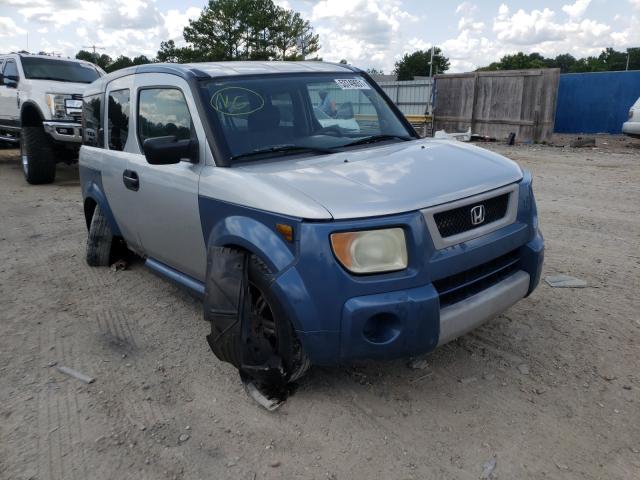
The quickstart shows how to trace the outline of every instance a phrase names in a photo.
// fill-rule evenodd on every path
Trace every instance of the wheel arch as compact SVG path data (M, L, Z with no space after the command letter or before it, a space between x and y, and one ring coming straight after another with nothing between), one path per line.
M250 217L240 216L231 216L223 219L213 226L207 240L207 246L237 248L245 251L256 256L265 263L271 272L276 275L284 270L295 261L295 256L291 249L279 235L263 223Z
M21 127L33 127L40 126L44 120L44 116L39 106L35 102L31 101L25 101L21 107L20 122Z
M87 189L83 204L85 218L87 229L89 229L96 207L99 205L106 218L112 233L115 236L122 236L106 198L101 190L97 186L94 182Z

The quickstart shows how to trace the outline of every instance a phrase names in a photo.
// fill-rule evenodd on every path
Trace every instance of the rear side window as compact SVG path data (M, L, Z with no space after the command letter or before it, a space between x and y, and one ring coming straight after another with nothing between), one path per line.
M128 136L130 112L130 93L129 89L125 89L110 92L108 99L108 146L110 150L122 151L125 147Z
M180 90L173 88L148 88L140 91L138 106L138 134L141 145L148 138L153 138L167 136L174 136L178 139L191 139L192 121L184 95Z
M101 110L102 94L96 94L98 95L85 96L83 99L83 141L84 145L96 147L103 147L103 130Z

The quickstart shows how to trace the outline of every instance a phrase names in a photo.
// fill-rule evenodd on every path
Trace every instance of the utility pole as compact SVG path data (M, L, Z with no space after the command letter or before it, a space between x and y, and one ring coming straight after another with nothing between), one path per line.
M432 77L433 75L433 68L434 50L434 46L431 47L430 66L429 77Z
M630 51L629 47L627 50L627 54L626 69L624 70L628 71L629 69L630 52Z
M97 46L95 44L91 46L84 46L81 48L86 48L91 49L93 50L93 54L94 62L98 63L97 62L97 54L96 50L98 49L103 50L106 48Z

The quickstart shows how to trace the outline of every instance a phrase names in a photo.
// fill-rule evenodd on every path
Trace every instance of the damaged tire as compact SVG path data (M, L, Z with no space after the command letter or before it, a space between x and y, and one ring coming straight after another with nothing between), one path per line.
M273 276L266 265L256 255L251 255L249 262L249 296L248 300L251 307L251 345L257 358L269 351L282 359L282 364L287 381L292 382L302 377L310 367L310 363L295 332L292 324L278 300L273 293L271 287Z
M96 205L91 221L88 236L86 248L86 260L88 265L93 266L110 266L111 251L114 238L110 228L106 217L103 213L99 205Z
M236 249L214 247L210 250L207 273L207 291L205 301L205 318L211 322L211 334L206 337L210 347L220 360L230 363L239 369L243 381L250 381L278 389L299 378L308 370L310 363L296 335L291 322L282 306L272 291L273 276L266 265L257 257Z

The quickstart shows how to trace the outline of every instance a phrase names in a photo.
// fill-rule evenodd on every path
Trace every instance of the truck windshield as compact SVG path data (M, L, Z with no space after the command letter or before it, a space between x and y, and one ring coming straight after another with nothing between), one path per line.
M296 154L324 154L376 142L399 142L415 138L415 133L407 128L390 107L386 100L359 74L324 74L255 76L237 78L201 80L201 90L212 127L224 141L232 162L250 161Z
M97 79L100 75L97 69L92 66L85 63L55 59L49 59L38 57L29 57L25 56L21 58L23 70L26 78L79 83L90 83Z

